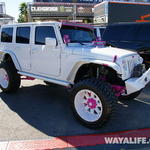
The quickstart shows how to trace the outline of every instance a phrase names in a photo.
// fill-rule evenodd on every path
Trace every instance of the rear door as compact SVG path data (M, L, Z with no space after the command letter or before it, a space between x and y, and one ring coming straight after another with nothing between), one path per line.
M16 55L22 70L22 71L26 71L31 69L30 61L31 62L30 56L30 52L31 46L30 47L31 39L31 25L26 25L28 26L20 26L16 27L16 32L15 36L16 34L15 41L15 55Z

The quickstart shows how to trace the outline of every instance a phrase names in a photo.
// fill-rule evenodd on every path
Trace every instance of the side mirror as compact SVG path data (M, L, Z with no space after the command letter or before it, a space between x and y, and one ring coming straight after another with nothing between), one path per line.
M50 46L55 47L56 45L56 38L54 38L46 37L45 40L46 46Z

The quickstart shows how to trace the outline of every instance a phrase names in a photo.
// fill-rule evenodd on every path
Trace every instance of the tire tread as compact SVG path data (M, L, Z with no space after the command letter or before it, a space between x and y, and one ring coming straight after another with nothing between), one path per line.
M7 88L6 89L2 87L0 88L4 91L2 92L11 93L17 91L20 85L20 76L21 75L17 74L17 71L13 63L14 62L8 61L4 62L3 61L0 65L0 69L1 68L5 69L9 77L9 84Z
M70 93L70 101L71 109L73 113L79 122L80 122L85 126L89 128L97 128L105 126L109 121L110 120L111 120L117 111L118 107L118 99L115 94L113 90L105 81L93 78L89 78L78 82L72 89ZM101 122L94 124L88 124L82 121L78 118L74 112L72 105L72 101L74 93L80 86L83 86L88 88L89 87L93 88L98 92L100 92L103 97L104 97L106 105L107 111L107 113L105 117Z

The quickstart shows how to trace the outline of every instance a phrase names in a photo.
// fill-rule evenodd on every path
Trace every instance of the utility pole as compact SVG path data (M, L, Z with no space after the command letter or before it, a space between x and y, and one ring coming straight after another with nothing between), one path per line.
M74 5L73 10L73 22L76 22L76 0L73 0Z

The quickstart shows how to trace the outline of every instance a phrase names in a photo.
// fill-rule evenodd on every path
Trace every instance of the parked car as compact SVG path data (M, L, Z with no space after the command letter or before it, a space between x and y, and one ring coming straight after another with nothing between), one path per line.
M103 40L107 41L106 42L111 44L119 48L127 49L138 52L143 59L147 69L149 68L150 64L150 22L142 22L138 23L115 23L107 26L106 29L103 34L102 39Z
M70 105L73 113L80 122L87 127L92 128L102 127L108 123L117 110L118 105L118 101L117 97L121 98L130 99L137 97L145 86L150 80L150 69L146 72L142 63L143 61L139 54L129 51L117 48L103 46L105 45L105 41L98 40L93 33L94 26L83 24L79 24L71 22L61 21L63 22L51 22L12 24L1 26L0 38L0 87L3 92L8 93L14 92L18 90L22 76L32 80L36 78L44 81L61 85L71 88L70 93Z

